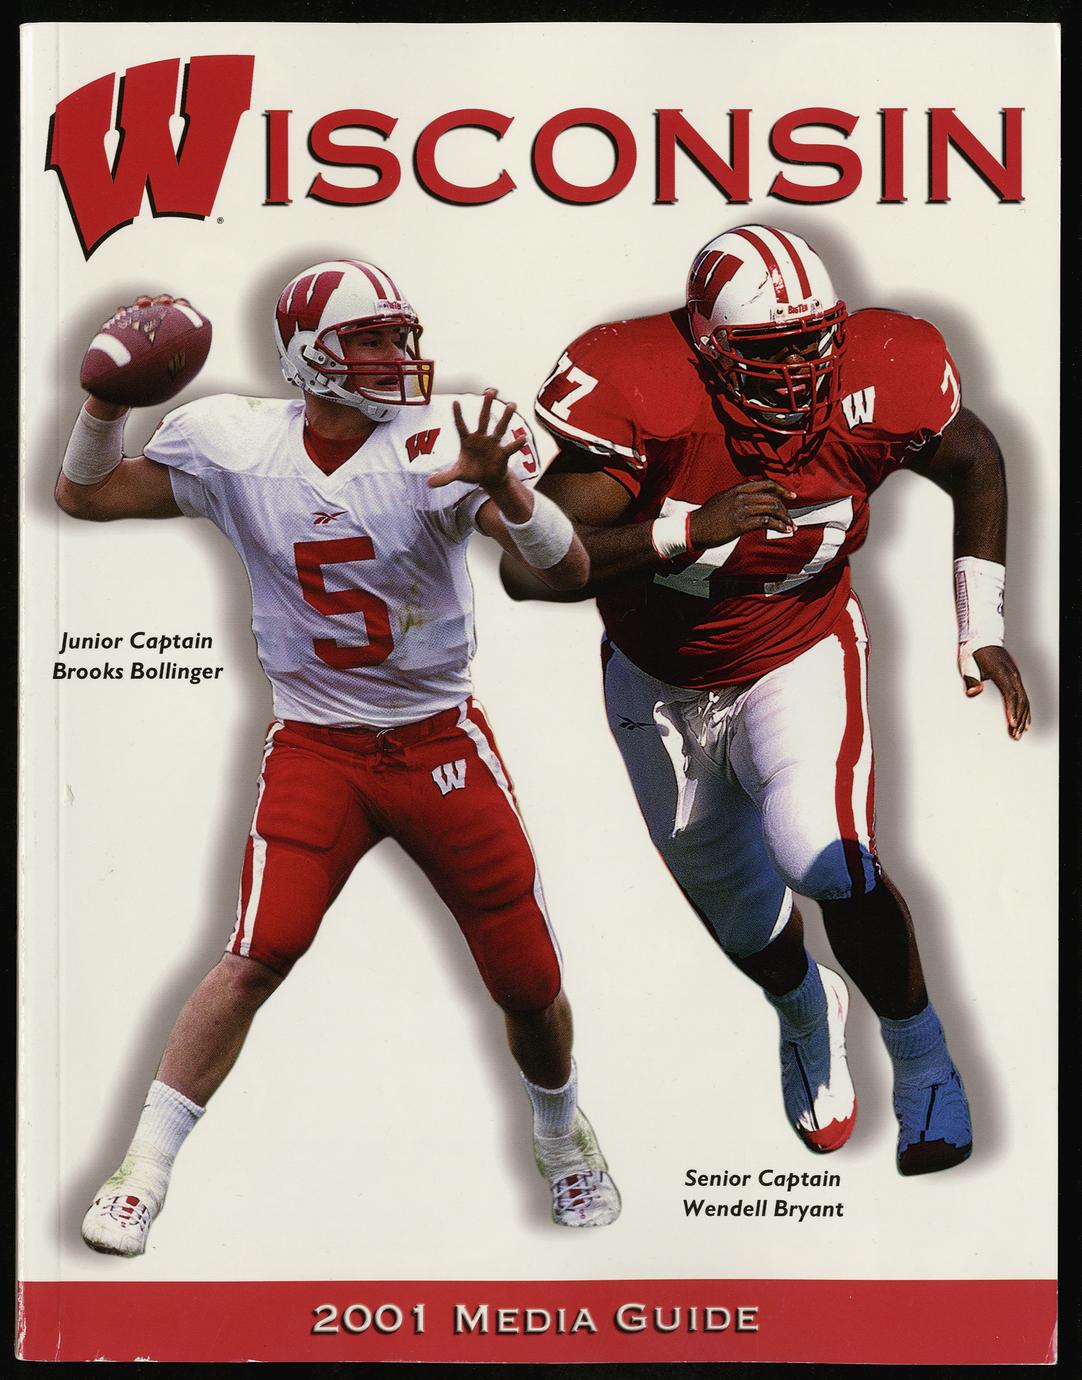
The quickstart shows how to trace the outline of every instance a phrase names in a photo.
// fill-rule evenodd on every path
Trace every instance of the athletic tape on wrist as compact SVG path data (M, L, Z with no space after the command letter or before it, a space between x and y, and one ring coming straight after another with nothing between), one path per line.
M62 464L62 473L75 484L92 485L99 483L120 464L123 458L123 436L127 413L115 420L107 420L91 416L83 407L79 413L65 452Z
M693 548L690 535L690 513L672 513L656 518L651 526L651 542L658 555L664 559L670 558L691 552Z
M1004 614L1005 568L1002 564L970 556L963 556L954 561L955 596L959 643L958 662L961 674L980 681L981 673L973 656L974 651L984 647L1004 645Z
M558 564L569 551L574 537L574 529L570 520L556 504L545 496L533 491L534 506L532 514L524 523L515 524L502 515L502 520L516 547L527 563L535 569L546 570Z

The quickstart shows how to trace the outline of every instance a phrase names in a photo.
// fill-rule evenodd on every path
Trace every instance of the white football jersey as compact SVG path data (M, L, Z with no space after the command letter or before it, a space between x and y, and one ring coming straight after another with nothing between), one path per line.
M259 658L273 688L276 716L322 724L388 726L420 720L462 701L470 692L469 664L474 650L473 593L464 551L487 493L463 482L430 489L427 476L454 463L460 450L450 396L436 396L428 406L403 408L394 419L378 425L358 451L328 477L310 459L303 444L303 400L275 400L223 394L188 404L168 414L144 451L150 459L169 467L175 501L186 515L208 517L228 536L245 563L252 591L253 627ZM526 446L511 457L510 469L528 484L538 479L540 468L527 423L516 414L508 431L526 430ZM469 394L458 398L467 426L475 426L483 399Z

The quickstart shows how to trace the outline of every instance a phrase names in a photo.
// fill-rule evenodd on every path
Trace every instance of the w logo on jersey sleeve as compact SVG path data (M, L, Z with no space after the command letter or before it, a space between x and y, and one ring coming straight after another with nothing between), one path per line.
M465 759L458 759L453 762L445 763L434 769L431 774L442 795L446 796L454 789L465 789L466 763Z

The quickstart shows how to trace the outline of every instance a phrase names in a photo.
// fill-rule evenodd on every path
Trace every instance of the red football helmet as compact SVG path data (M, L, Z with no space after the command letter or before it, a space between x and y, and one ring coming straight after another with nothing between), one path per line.
M802 237L758 224L729 230L707 243L694 259L687 286L687 305L694 344L722 382L723 400L735 406L736 417L758 428L787 435L821 431L828 423L839 394L841 362L845 347L846 304L838 299L822 260Z
M390 419L399 407L428 404L432 392L434 361L420 357L419 340L422 330L416 314L389 276L375 265L361 261L343 260L319 263L297 275L282 291L276 308L274 330L282 371L287 381L308 392L357 409L376 422ZM349 336L373 327L400 327L403 335L397 358L374 361L349 360L345 343Z

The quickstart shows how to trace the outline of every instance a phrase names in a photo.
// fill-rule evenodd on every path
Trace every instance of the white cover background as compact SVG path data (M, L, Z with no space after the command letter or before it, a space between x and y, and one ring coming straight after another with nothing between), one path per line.
M23 672L21 1277L25 1279L1046 1277L1054 1273L1056 819L1058 55L1052 26L919 25L815 26L406 26L95 24L24 29ZM994 430L1006 453L1011 493L1007 636L1034 700L1034 729L1011 743L995 690L967 702L955 668L949 500L918 477L895 477L874 497L871 539L853 567L872 631L880 853L913 909L930 985L973 1102L974 1159L950 1174L905 1181L896 1174L888 1063L867 1004L855 999L849 1041L861 1115L849 1146L825 1160L807 1154L782 1118L773 1012L706 937L651 848L602 716L594 606L513 605L499 589L494 551L474 543L479 643L474 679L499 735L539 855L575 1012L581 1093L625 1198L621 1222L605 1232L556 1231L530 1153L529 1110L490 1004L454 925L411 864L387 841L359 867L307 957L258 1018L240 1061L182 1154L147 1256L129 1263L87 1252L77 1232L88 1198L121 1157L174 1015L227 938L270 698L253 653L245 575L220 533L204 522L77 524L52 507L50 490L79 400L78 361L97 324L140 291L186 294L215 323L212 356L188 397L219 390L284 395L269 329L279 287L305 264L340 255L370 258L394 274L420 311L441 392L496 385L525 409L566 343L589 324L677 304L692 254L723 227L760 219L806 234L827 260L849 306L886 305L930 317L944 331L961 371L964 399ZM44 171L48 119L58 99L103 74L157 59L226 51L256 53L255 85L210 219L139 218L84 260L55 174ZM544 119L573 105L603 106L632 125L640 158L631 186L606 205L573 208L545 195L529 173L529 144ZM808 209L770 200L769 128L785 111L822 103L855 112L864 182L846 201ZM361 105L399 117L388 143L404 166L400 189L377 206L336 209L303 196L316 171L304 138L319 115ZM213 635L213 651L172 659L226 665L217 683L54 683L59 636L139 631ZM842 1188L794 1193L802 1202L844 1201L843 1220L685 1219L683 1176L686 1170L838 1171ZM653 206L653 110L673 106L725 154L730 107L752 107L752 205L733 206L680 154L677 205ZM1005 205L952 153L950 204L927 206L926 109L949 105L997 153L1002 106L1024 106L1024 204ZM506 166L519 188L490 207L451 207L423 193L410 167L417 132L441 112L470 104L515 115L503 141L473 130L444 138L437 156L445 176L481 184ZM264 108L292 108L292 206L264 208ZM906 106L907 204L879 206L879 107ZM576 133L560 140L556 164L573 181L599 181L612 166L607 139ZM163 409L132 416L126 449L137 454ZM125 652L75 654L71 663L130 662ZM825 170L786 169L801 181L827 180ZM811 946L827 955L812 905ZM324 169L340 184L368 174Z

